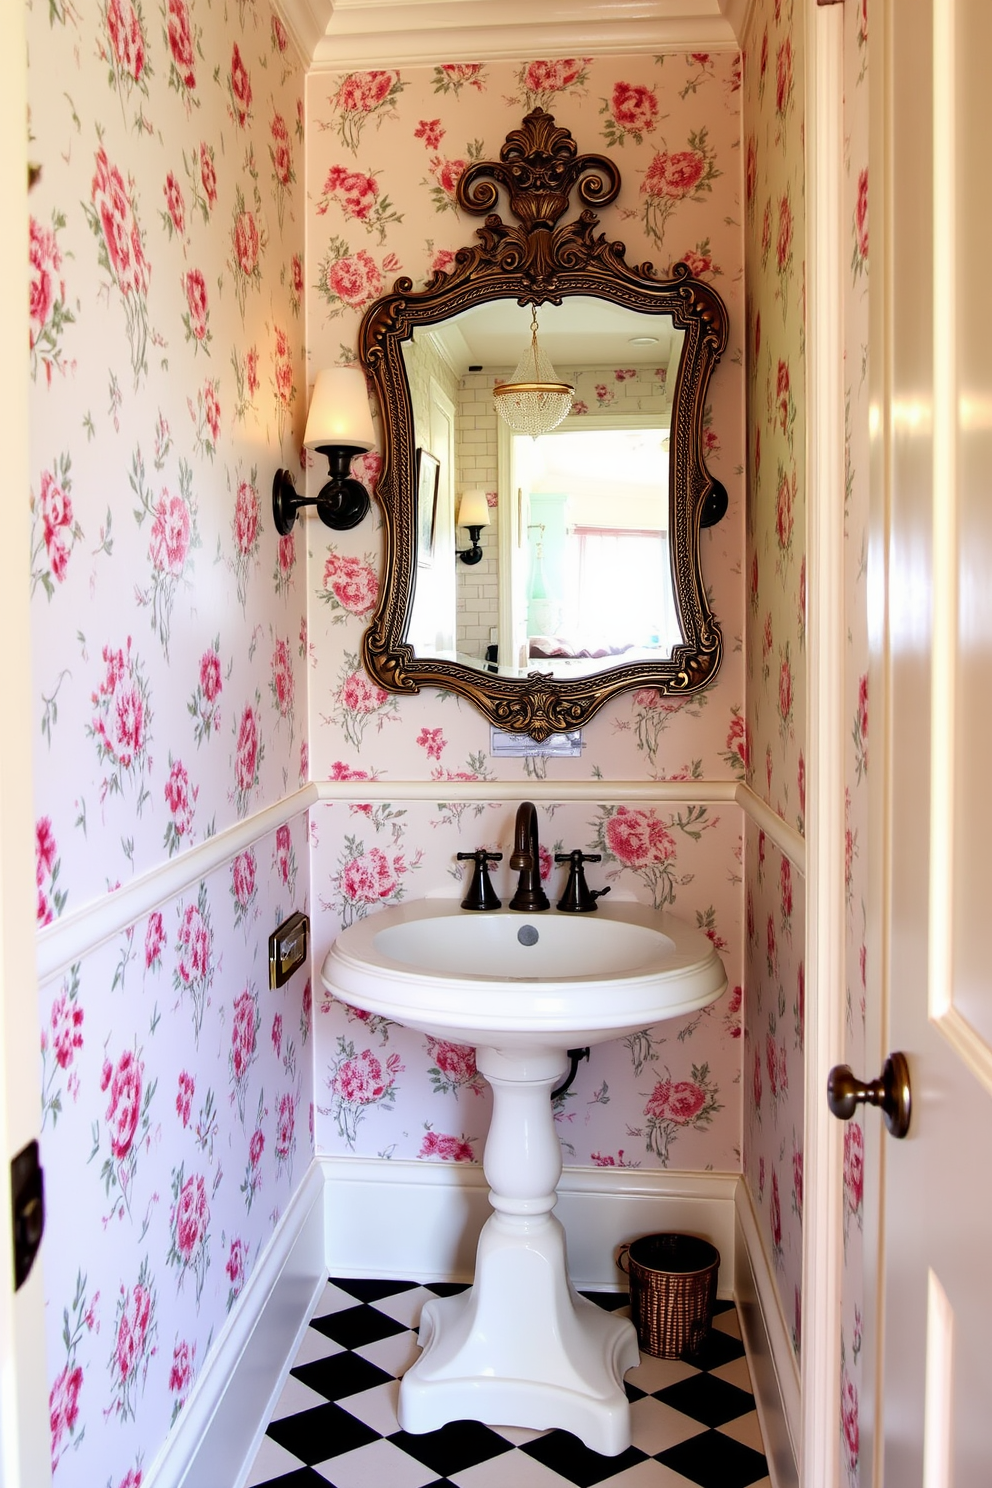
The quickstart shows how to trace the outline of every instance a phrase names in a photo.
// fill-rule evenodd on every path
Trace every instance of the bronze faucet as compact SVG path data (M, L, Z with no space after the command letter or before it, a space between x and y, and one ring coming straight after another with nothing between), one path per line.
M519 872L518 886L513 897L509 902L509 908L514 910L537 911L550 909L550 902L541 885L539 843L536 807L530 802L524 802L518 807L515 824L514 851L509 860L511 869Z

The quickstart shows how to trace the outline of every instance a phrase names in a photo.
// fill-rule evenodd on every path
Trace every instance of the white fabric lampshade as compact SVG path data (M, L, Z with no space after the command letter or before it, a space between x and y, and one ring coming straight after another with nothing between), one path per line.
M312 448L327 446L350 446L369 451L376 444L364 373L358 366L344 366L321 370L318 374L311 399L304 440L305 447Z
M485 490L469 490L462 494L458 510L457 525L465 527L478 527L489 525L491 520Z

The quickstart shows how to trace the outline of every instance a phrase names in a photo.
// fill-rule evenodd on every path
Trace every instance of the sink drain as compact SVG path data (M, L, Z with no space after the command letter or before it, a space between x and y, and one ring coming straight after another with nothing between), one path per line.
M517 938L519 943L525 946L531 946L537 943L539 939L539 932L536 927L529 925L523 925L517 933Z

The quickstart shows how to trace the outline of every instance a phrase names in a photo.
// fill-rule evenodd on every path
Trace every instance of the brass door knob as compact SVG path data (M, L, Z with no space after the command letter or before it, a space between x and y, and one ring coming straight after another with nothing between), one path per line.
M888 1130L896 1139L905 1137L909 1129L912 1103L908 1062L902 1052L894 1052L887 1058L881 1076L874 1081L864 1082L855 1077L847 1065L836 1065L829 1073L827 1085L827 1101L831 1113L841 1120L850 1120L859 1104L875 1106L881 1109Z

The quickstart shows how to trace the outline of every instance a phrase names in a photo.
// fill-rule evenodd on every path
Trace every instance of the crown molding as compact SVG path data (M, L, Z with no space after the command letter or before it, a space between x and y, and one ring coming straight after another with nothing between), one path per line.
M273 7L285 25L305 71L309 70L316 49L324 35L331 15L332 5L331 0L272 0Z
M749 0L548 0L537 10L530 0L508 0L496 7L491 0L276 0L284 20L313 72L327 72L400 65L430 65L438 62L520 60L537 56L604 55L680 49L737 50L749 7Z

